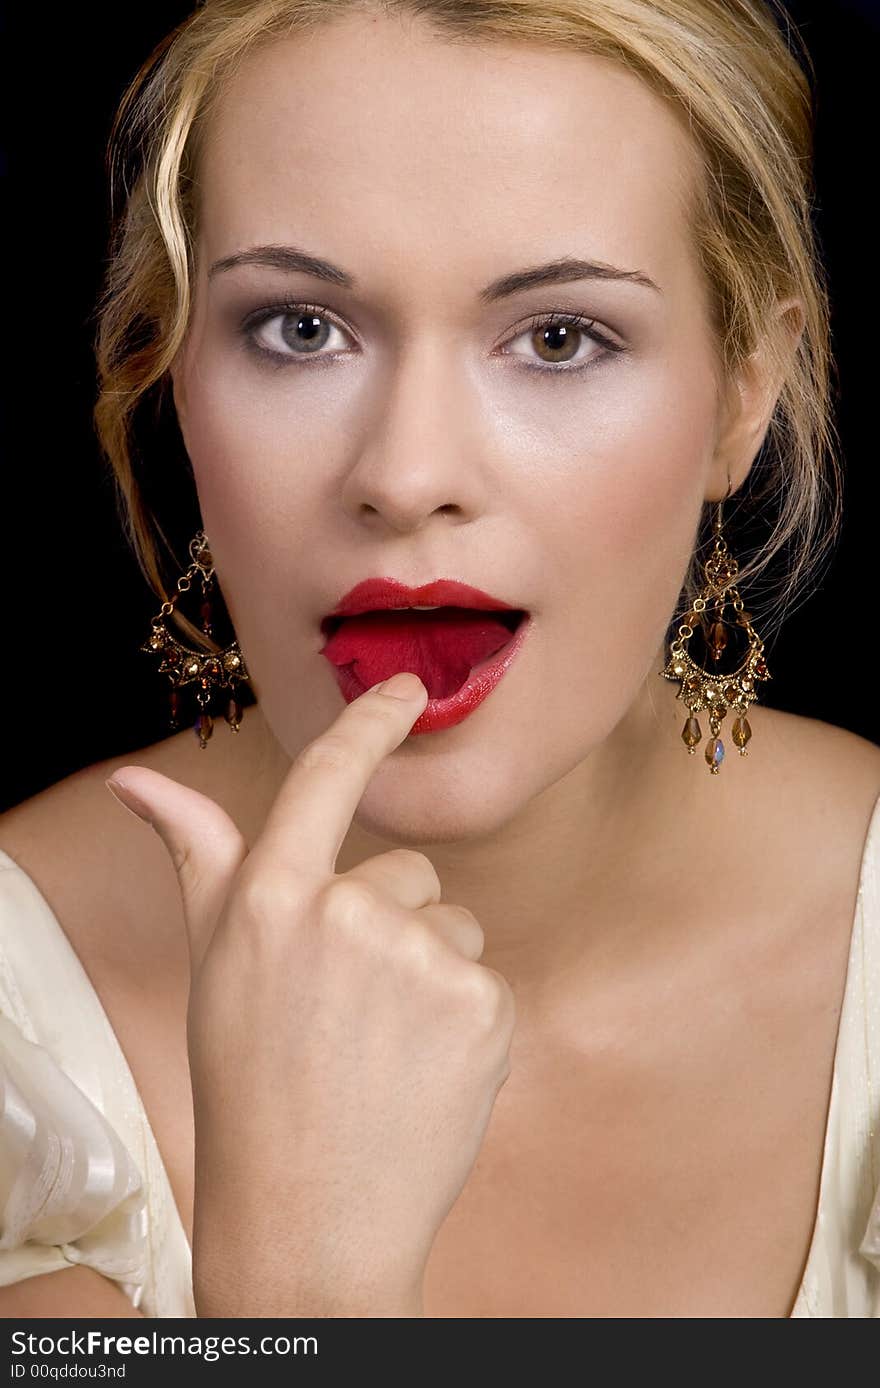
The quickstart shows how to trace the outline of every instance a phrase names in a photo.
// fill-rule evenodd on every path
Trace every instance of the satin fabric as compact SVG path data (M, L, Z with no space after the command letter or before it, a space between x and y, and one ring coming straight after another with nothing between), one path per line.
M3 1101L0 1127L0 1285L83 1262L117 1282L144 1316L194 1317L191 1252L157 1145L129 1068L102 1005L58 921L31 878L0 849L0 1083ZM880 802L877 798L865 840L829 1102L817 1212L803 1277L790 1317L880 1317Z
M145 1317L194 1317L191 1252L160 1153L128 1065L102 1005L58 921L32 879L0 849L0 1087L3 1103L0 1125L0 1285L84 1263L118 1283L131 1302Z

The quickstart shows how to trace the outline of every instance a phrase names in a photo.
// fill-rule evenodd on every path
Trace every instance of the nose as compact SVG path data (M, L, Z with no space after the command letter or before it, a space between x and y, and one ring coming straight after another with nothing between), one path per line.
M362 446L346 477L341 498L346 511L362 525L404 533L420 530L437 514L459 523L475 518L485 504L487 489L478 434L475 389L459 359L455 360L453 344L435 339L401 349L378 400Z

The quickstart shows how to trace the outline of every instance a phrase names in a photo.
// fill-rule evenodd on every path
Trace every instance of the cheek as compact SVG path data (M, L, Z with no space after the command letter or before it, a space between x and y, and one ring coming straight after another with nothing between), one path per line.
M236 395L234 381L226 392L200 372L199 384L187 392L185 442L194 473L202 520L215 559L219 587L249 671L249 686L266 716L280 697L280 740L292 758L305 738L295 738L292 731L303 721L309 698L290 656L301 655L315 638L296 574L297 559L311 548L308 500L303 497L298 475L288 470L297 461L280 449L286 434L272 427L271 416L251 408L248 400Z
M597 369L589 385L558 391L556 407L539 409L520 406L518 448L533 459L523 503L531 511L531 527L541 538L545 609L542 624L549 666L556 659L563 675L548 691L548 723L571 727L574 709L589 695L590 713L581 723L590 742L607 734L626 710L651 672L681 588L696 536L714 446L716 387L711 369L697 360L671 361L654 365L612 362L607 372Z
M624 615L636 601L672 608L689 558L703 499L711 453L713 413L710 401L697 390L676 392L632 391L594 433L589 441L583 485L575 490L570 515L575 530L569 534L570 545L559 560L576 566L578 552L590 578L614 604L605 608L606 616Z
M520 397L516 447L532 460L524 470L537 513L532 520L549 539L547 561L561 586L582 589L581 596L588 596L590 587L618 590L621 601L634 590L645 592L658 581L665 590L672 584L674 601L687 564L713 455L716 401L715 380L703 359L670 359L665 362L612 361L588 374L588 383Z
M271 520L281 507L280 521L295 523L298 512L296 501L301 481L299 469L307 476L308 436L289 399L285 411L285 391L256 389L248 373L229 364L208 348L203 351L187 385L185 440L191 460L208 533L208 511L216 516L215 530L230 511L240 518L236 533Z
M321 483L317 462L332 448L331 431L339 425L329 417L325 432L311 407L306 419L293 391L262 385L244 370L230 366L205 348L187 386L185 440L195 479L203 522L218 563L218 575L241 645L263 646L270 625L272 644L277 645L278 624L294 633L305 621L300 584L290 578L302 569L302 557L314 548L315 514Z

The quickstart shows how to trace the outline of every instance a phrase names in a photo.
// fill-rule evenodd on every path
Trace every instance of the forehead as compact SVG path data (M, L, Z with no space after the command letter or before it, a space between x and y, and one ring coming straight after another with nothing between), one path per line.
M249 246L290 241L342 264L390 293L408 270L439 279L447 266L481 284L491 273L537 254L591 254L612 264L639 267L660 281L673 281L687 255L684 208L697 171L697 152L679 118L639 79L608 59L518 42L452 43L421 22L359 13L335 20L307 34L274 40L246 56L226 83L207 126L199 176L201 212L200 258L204 263Z

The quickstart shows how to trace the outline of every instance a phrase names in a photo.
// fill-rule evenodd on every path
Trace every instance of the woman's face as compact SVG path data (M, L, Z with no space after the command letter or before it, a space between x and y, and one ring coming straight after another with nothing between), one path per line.
M419 23L355 15L249 55L236 72L210 125L200 173L201 224L192 330L174 372L175 398L218 575L267 725L288 757L330 725L344 705L318 624L352 586L370 576L394 577L415 587L443 576L470 584L533 616L528 638L501 683L467 719L442 731L410 737L376 769L356 821L381 837L418 842L489 834L590 756L642 697L646 679L661 687L656 662L689 559L703 501L726 490L713 462L719 400L706 298L684 216L697 161L685 130L640 81L603 59L518 45L453 46ZM638 274L628 278L579 275L482 296L485 286L517 272L571 257ZM351 285L265 262L212 268L241 252L264 246L297 248L345 270ZM594 329L555 334L544 320L560 313L595 320ZM305 307L320 320L311 337L296 329Z

